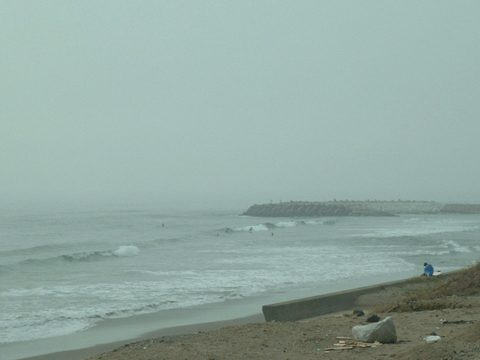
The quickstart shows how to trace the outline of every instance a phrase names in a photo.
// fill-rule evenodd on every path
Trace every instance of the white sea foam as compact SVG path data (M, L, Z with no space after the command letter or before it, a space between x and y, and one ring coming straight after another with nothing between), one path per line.
M452 240L448 240L450 241L445 241L443 247L450 249L454 252L463 253L471 253L472 251L469 247L460 245L454 241Z
M234 228L233 232L255 232L266 231L271 230L264 224L257 224L259 225L246 226L238 227Z
M365 237L377 238L400 237L404 237L423 236L439 234L445 233L456 233L464 231L471 231L476 229L474 227L464 226L439 226L426 225L418 227L403 228L389 229L377 229L373 232L365 233L358 236Z
M317 220L310 220L288 221L283 221L272 223L269 222L261 224L244 226L232 228L227 228L224 230L228 233L229 232L250 232L269 231L273 229L280 228L293 228L299 225L328 225L336 223L336 219L328 218L329 219Z
M139 248L133 245L128 245L130 246L120 246L117 250L113 251L113 255L121 257L125 257L134 256L138 255L140 251Z
M281 222L275 223L275 226L279 228L286 228L295 227L297 225L296 222L292 221L287 221L289 222Z
M410 222L418 222L423 221L419 218L410 218L403 221L407 223Z
M11 342L24 341L53 337L83 331L94 326L100 319L93 319L83 318L77 319L69 317L49 318L49 314L38 314L39 322L32 322L30 318L19 319L18 317L12 318L8 316L3 318L0 321L0 333L2 333L2 337L0 340L0 344L13 343ZM11 328L12 324L15 324L14 329Z

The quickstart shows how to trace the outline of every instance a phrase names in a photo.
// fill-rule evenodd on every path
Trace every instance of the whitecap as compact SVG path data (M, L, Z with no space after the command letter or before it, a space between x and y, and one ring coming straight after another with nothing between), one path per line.
M296 226L296 222L292 221L287 221L289 222L279 222L275 224L276 227L281 228L285 228L294 227Z
M248 226L238 227L233 230L235 232L250 232L267 231L269 230L268 226L264 224L258 224L260 225Z
M451 248L453 252L464 253L470 253L472 252L469 247L459 245L459 244L452 240L445 242L444 247Z
M113 255L115 256L122 257L127 257L134 256L138 255L140 251L139 248L133 245L129 245L127 246L120 246L117 250L113 251Z

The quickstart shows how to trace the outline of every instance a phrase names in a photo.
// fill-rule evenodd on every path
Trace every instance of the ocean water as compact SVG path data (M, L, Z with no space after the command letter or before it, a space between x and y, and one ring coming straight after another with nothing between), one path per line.
M138 205L97 209L62 208L3 209L0 219L0 345L9 344L84 332L109 319L125 318L154 313L158 315L173 309L195 309L207 305L220 307L229 304L247 302L260 314L262 305L269 301L294 299L302 295L314 295L328 292L333 286L348 288L417 276L422 272L423 262L427 261L444 272L460 269L477 262L480 252L480 215L404 215L396 217L284 218L259 218L238 216L245 208L228 211L164 211Z

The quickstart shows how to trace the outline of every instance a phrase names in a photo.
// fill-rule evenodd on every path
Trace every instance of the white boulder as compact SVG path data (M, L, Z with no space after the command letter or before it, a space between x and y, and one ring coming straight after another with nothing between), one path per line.
M392 343L396 342L397 338L395 327L392 317L387 317L387 318L379 322L371 324L365 325L354 326L352 329L354 339L358 341L370 343L377 341L381 343Z

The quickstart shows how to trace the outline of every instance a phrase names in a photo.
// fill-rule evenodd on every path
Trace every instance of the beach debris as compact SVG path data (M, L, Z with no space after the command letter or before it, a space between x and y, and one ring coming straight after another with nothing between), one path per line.
M337 337L337 339L341 338L342 339L347 339L345 340L339 340L338 343L333 344L334 347L329 348L325 348L325 353L330 353L328 352L332 351L351 350L355 348L368 348L380 346L382 344L379 342L369 343L350 340L350 338L344 337Z
M352 329L353 336L355 340L368 343L380 342L381 343L392 343L396 342L397 338L395 326L392 317L387 317L387 318L379 322L366 325L362 325L354 326Z
M364 314L366 313L362 310L354 310L353 313L355 315L358 317L366 315Z
M423 339L424 340L429 343L433 343L441 340L441 337L436 334L437 333L433 333Z
M368 317L366 321L370 323L375 323L380 321L380 317L376 315L372 315Z
M387 313L396 311L397 310L400 308L400 304L398 304L392 307L386 311Z
M475 322L471 320L466 321L468 320L449 321L445 320L446 319L441 319L440 322L442 324L472 324Z

